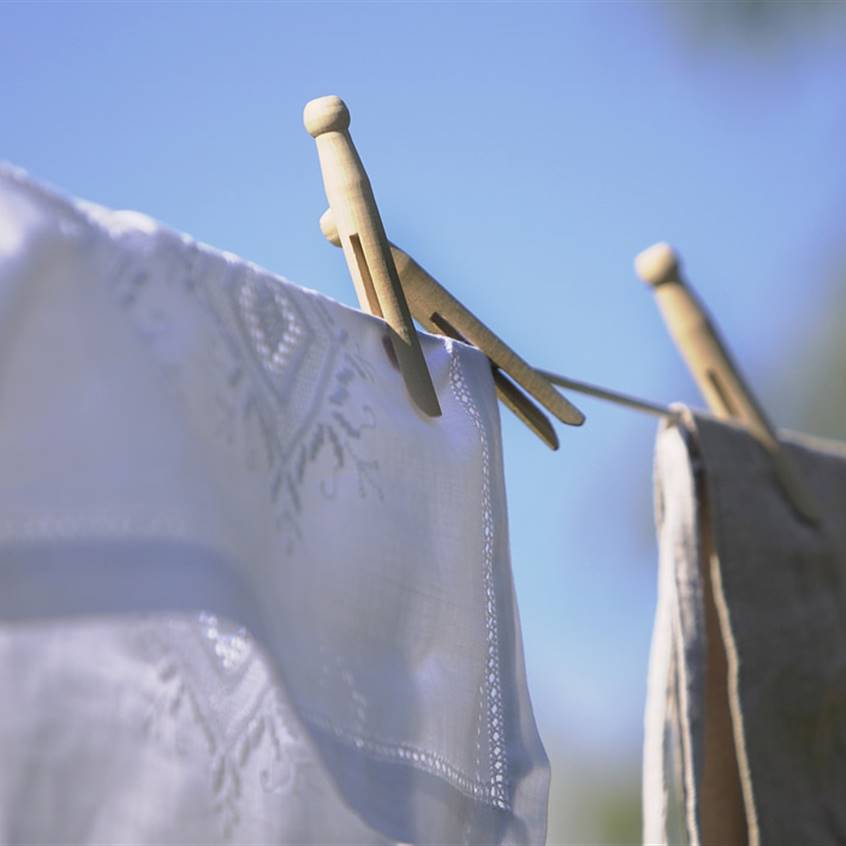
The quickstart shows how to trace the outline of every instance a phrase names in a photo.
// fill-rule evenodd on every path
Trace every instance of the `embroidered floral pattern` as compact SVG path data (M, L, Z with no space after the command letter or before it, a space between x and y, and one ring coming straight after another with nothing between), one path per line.
M148 623L143 633L156 671L157 686L142 727L147 736L180 756L205 757L212 806L219 817L223 837L230 840L238 829L244 793L256 790L285 795L294 792L303 769L315 761L280 690L272 683L251 638L243 628L228 624L209 614L202 614L195 622L171 620L162 626ZM197 650L204 650L210 662L198 660ZM231 706L220 705L222 694Z
M223 283L215 282L208 254L196 245L179 244L180 271L162 279L139 266L124 268L117 275L118 302L130 312L143 337L153 346L165 367L178 368L178 357L168 351L166 327L169 321L161 297L149 292L152 284L165 288L173 305L179 296L192 298L215 328L205 366L220 375L211 417L216 437L241 454L249 471L263 474L275 509L277 529L289 555L302 539L303 487L316 482L323 497L336 498L341 484L352 480L359 496L383 498L378 462L367 455L366 433L378 426L374 409L353 399L361 395L357 383L374 382L374 369L324 303L242 263L230 265ZM486 668L480 695L476 773L462 772L442 756L402 744L387 744L365 735L365 700L348 670L346 679L360 732L354 735L315 716L314 721L340 738L379 757L404 761L443 778L465 793L502 809L510 808L500 668L494 568L494 519L492 510L490 448L486 426L476 406L457 354L451 355L449 375L452 392L479 433L483 494L483 548L482 577L485 594ZM218 658L235 666L250 660L251 642L245 633L218 634L213 637ZM216 784L230 816L239 788L237 774L229 758L218 758ZM209 620L202 617L197 625L211 638ZM297 406L290 402L296 387Z
M277 529L284 535L289 553L301 538L302 489L310 474L319 474L319 487L325 497L336 497L340 476L351 473L359 496L383 497L377 461L368 457L363 435L377 426L373 408L353 404L356 382L373 382L374 370L323 302L302 292L295 296L286 284L244 263L230 265L222 285L208 284L217 280L212 266L221 261L191 242L181 243L165 274L131 262L116 271L114 287L119 304L129 312L138 330L166 368L179 379L179 351L171 348L167 327L182 309L196 314L196 304L214 327L206 354L207 371L219 374L220 385L210 415L217 435L232 448L241 449L247 468L266 475L270 497L276 508ZM298 404L289 402L293 389L298 388ZM310 396L311 403L302 403L303 396Z

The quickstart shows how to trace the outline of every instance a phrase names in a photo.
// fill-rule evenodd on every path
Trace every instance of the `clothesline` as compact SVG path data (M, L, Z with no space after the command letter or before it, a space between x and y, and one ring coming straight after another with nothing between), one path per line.
M576 380L548 371L537 369L538 373L554 384L574 391L601 399L638 411L660 417L676 417L676 412L669 407Z

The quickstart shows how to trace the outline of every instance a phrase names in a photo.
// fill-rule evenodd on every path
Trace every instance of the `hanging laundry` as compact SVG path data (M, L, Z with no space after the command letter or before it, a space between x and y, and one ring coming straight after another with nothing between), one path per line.
M679 421L663 423L656 449L656 510L660 553L658 598L647 699L644 768L644 842L650 844L685 841L694 844L820 844L844 842L846 833L846 567L846 446L803 436L784 436L783 447L822 512L816 526L799 517L775 475L770 454L745 429L682 410Z
M489 363L477 350L425 334L420 340L444 416L434 419L417 411L385 349L385 324L138 216L69 201L7 167L0 172L0 755L0 842L61 843L538 843L544 840L549 771L529 704L510 568L498 413Z

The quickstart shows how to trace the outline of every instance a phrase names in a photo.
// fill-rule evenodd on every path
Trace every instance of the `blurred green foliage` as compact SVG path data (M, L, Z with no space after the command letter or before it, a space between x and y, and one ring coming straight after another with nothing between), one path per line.
M828 290L818 297L814 306L814 330L798 352L802 390L797 393L794 403L798 405L794 412L797 428L822 436L846 440L846 379L843 374L846 367L846 254L842 259L842 270L834 273L828 283Z

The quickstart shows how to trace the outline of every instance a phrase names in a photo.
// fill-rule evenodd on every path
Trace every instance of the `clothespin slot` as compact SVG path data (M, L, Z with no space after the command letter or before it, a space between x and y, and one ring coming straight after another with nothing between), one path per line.
M327 199L332 210L340 241L362 310L383 318L388 326L391 345L407 389L418 408L431 417L440 416L441 410L391 253L369 180L349 134L350 115L346 105L335 95L309 101L304 110L304 125L316 142Z
M781 445L773 427L739 370L703 304L681 275L678 257L673 249L665 243L658 243L639 254L635 261L636 271L641 279L652 288L668 329L712 412L718 417L737 421L745 425L772 457L775 471L783 490L798 512L809 522L817 523L817 510L789 457Z
M429 331L446 335L476 346L490 359L495 383L500 400L509 408L552 449L558 449L558 439L550 422L541 409L529 398L528 393L564 424L579 426L584 422L584 415L543 377L467 309L403 250L391 243L390 250L413 316ZM327 239L336 245L342 245L332 208L321 217L320 226Z

